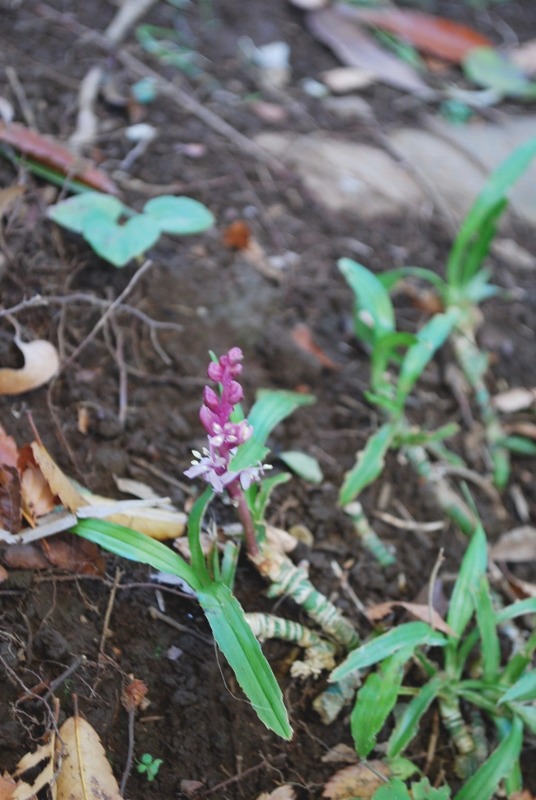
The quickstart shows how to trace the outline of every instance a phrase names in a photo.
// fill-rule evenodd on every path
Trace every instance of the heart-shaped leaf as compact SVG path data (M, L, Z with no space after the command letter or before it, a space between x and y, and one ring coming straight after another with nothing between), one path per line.
M132 217L124 224L120 225L102 211L94 211L83 220L82 234L97 254L117 267L123 267L133 258L145 252L156 243L160 235L160 229L154 220L143 214Z
M83 234L83 229L88 219L97 213L113 221L118 219L126 207L115 197L97 192L86 192L63 201L52 206L48 209L47 216L54 221L67 229L79 234Z
M179 235L186 235L198 233L206 230L214 225L215 219L213 215L206 206L196 200L183 196L179 197L164 195L150 200L144 207L144 215L148 217L158 225L160 232Z

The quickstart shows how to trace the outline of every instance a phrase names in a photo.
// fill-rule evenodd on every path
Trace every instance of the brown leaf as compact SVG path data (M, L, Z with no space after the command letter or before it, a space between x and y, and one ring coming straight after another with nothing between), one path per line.
M50 569L50 564L38 544L15 544L8 547L2 555L3 562L8 568L15 569L33 570Z
M2 466L0 469L0 526L11 533L16 533L20 530L21 524L21 490L19 474L16 468L12 466Z
M345 7L340 12L352 19L394 34L409 42L422 51L460 65L470 50L476 47L493 47L493 43L488 38L468 27L447 19L412 10L389 8L384 9Z
M76 574L95 575L103 575L105 571L105 562L100 550L96 544L75 536L69 536L65 538L61 536L54 536L53 538L41 539L40 544L47 559L54 566Z
M148 687L144 682L138 679L132 678L129 684L124 689L122 695L122 702L127 711L136 710L142 707L147 702L145 698L148 692Z
M64 145L50 138L16 123L7 124L0 121L0 141L10 145L25 155L41 163L49 166L59 171L66 176L77 180L100 191L117 195L118 190L113 181L103 172L97 169L75 155Z
M18 463L18 457L19 453L17 445L14 438L8 435L0 424L0 466L6 466L17 467Z
M0 370L0 395L17 395L37 388L48 382L58 371L60 364L58 352L52 344L45 340L35 340L31 342L23 342L16 336L14 341L24 355L25 365L20 369L4 368Z
M24 194L25 188L20 185L14 185L0 190L0 217L6 213L20 196Z
M400 607L404 609L415 618L431 625L435 629L443 632L450 636L455 636L455 633L434 608L432 611L432 622L430 622L430 609L429 605L425 604L396 601L388 601L372 606L366 610L367 616L372 623L381 619L390 614L394 607Z
M251 238L251 231L246 221L241 219L233 221L224 231L223 236L223 244L228 248L238 250L244 250L249 246Z
M502 535L498 541L493 546L490 551L490 557L495 561L518 562L524 562L536 560L536 528L529 525L525 525L514 529Z
M504 426L505 433L521 436L529 439L536 440L536 423L524 422L521 421L516 423L511 423Z
M377 76L379 80L403 91L411 92L424 97L430 95L431 91L414 69L378 45L373 38L345 16L340 9L332 7L310 12L307 16L307 24L316 38L331 49L343 64L363 69Z
M69 511L74 512L80 507L88 504L84 498L78 491L74 485L56 464L44 446L39 442L35 441L30 445L36 462L49 486L52 494L59 497L62 503Z
M63 744L63 758L57 781L57 800L122 800L119 789L97 732L82 717L71 717L61 726L58 739L57 753L61 752L60 740Z
M15 780L8 774L6 773L2 776L0 776L0 800L11 800L16 784Z
M294 342L303 350L312 355L321 366L331 370L339 370L341 367L330 358L314 340L310 329L305 323L299 323L291 330L291 336Z
M323 796L332 800L350 800L354 798L361 800L370 800L376 791L384 782L375 772L389 779L389 771L387 766L380 761L372 760L369 765L375 770L370 769L367 763L361 763L343 768L334 774L324 786Z
M22 512L29 524L33 526L36 522L37 518L46 514L53 510L56 504L55 497L52 493L39 467L30 465L23 472L21 478Z
M321 761L324 763L338 763L355 764L358 760L358 758L355 749L344 743L338 743L322 756Z

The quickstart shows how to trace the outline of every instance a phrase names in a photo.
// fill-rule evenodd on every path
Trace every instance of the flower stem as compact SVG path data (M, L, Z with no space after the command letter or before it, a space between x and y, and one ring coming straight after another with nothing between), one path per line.
M228 487L229 494L237 506L238 515L243 528L246 547L249 556L254 559L259 555L259 547L256 539L254 522L245 497L243 491L239 488L233 488L232 492L230 487Z

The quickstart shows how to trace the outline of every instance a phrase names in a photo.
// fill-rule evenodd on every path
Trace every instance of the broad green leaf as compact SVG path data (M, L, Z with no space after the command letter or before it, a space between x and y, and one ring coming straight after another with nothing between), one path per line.
M288 740L292 737L292 733L280 688L266 659L245 618L243 610L238 601L226 586L220 583L214 583L196 593L212 630L216 642L232 668L239 683L260 719L266 726L283 738Z
M121 225L111 219L102 211L95 211L85 217L82 224L82 234L95 252L105 260L117 267L123 267L132 259L144 253L157 242L160 236L160 230L153 220L145 215L135 215Z
M351 673L381 661L403 649L408 651L409 655L419 646L444 646L448 640L443 634L433 630L429 625L423 622L409 622L401 625L369 641L352 651L342 663L330 674L329 682L339 681Z
M376 737L383 727L396 702L405 671L405 666L413 651L403 649L394 655L384 660L377 672L370 673L357 695L350 722L352 735L356 751L360 758L366 758L376 745Z
M489 584L485 576L482 576L477 584L474 603L476 612L477 623L480 634L480 638L483 661L483 670L484 680L491 682L497 679L500 663L500 645L497 632L495 615L492 603Z
M107 219L114 222L125 212L126 208L121 201L115 197L98 192L86 192L77 196L69 198L50 207L47 212L48 218L65 228L79 234L82 234L85 220L96 212L100 212Z
M278 458L282 461L297 475L305 480L315 484L321 483L323 479L323 475L317 459L301 451L286 451L278 454Z
M476 47L469 51L462 64L466 77L474 83L481 87L495 90L500 96L521 97L527 97L533 95L536 85L531 82L520 68L503 54L491 47Z
M411 787L412 793L412 800L449 800L451 793L449 786L444 786L437 788L432 787L428 778L422 778L420 781L412 783Z
M482 526L478 525L470 541L463 559L450 601L447 622L457 636L461 637L474 611L474 603L472 589L486 573L487 565L487 546L486 537Z
M536 700L536 671L532 670L524 675L505 692L498 702L501 704L516 701L522 702L520 701Z
M345 474L338 501L341 506L347 505L367 486L375 480L381 473L384 466L385 456L393 441L396 431L394 424L384 424L369 438L363 450L358 453L354 467Z
M489 240L489 225L494 225L504 210L504 202L507 198L509 190L528 168L536 153L536 138L532 138L515 149L512 153L489 177L462 224L449 255L446 272L449 287L463 290L474 276L479 267L475 259L471 259L471 253L476 247L482 256L482 239ZM467 269L468 259L471 263L471 270Z
M519 756L523 740L523 724L521 720L514 717L510 733L505 737L491 755L455 796L454 800L490 800L502 779L509 775Z
M299 408L313 404L316 400L314 396L300 393L282 390L263 390L258 393L258 398L254 404L248 416L248 421L253 428L253 436L239 448L230 465L230 470L238 470L252 465L263 459L269 451L264 445L268 437L279 423Z
M160 232L177 235L188 235L202 232L212 227L215 222L214 216L205 205L189 197L179 197L164 195L150 200L144 205L144 215L151 217L159 228Z
M457 311L451 310L445 314L436 314L417 334L418 342L410 347L403 361L397 386L398 401L402 404L427 365L437 350L442 346L452 330L458 317Z
M419 691L417 695L407 704L389 739L387 753L389 758L393 758L401 754L417 733L420 721L425 713L441 690L446 680L443 675L439 674L430 679Z
M197 592L200 587L200 582L193 570L178 554L160 542L136 531L117 524L97 519L83 519L70 530L76 534L97 544L106 550L127 559L147 564L160 571L177 575L190 585L193 590Z
M411 800L411 796L403 781L398 778L393 778L377 789L372 797L372 800Z
M395 331L395 319L394 310L388 293L376 276L369 270L362 265L348 258L341 258L338 262L338 267L354 294L355 302L354 323L357 336L367 342L372 342L387 333Z

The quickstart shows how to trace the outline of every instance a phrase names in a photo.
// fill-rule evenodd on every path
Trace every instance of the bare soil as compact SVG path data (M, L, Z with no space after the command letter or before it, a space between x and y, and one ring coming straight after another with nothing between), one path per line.
M245 352L244 380L249 403L258 387L310 389L318 401L278 428L271 442L275 464L282 449L301 449L318 458L326 479L314 487L297 478L277 493L269 514L281 528L304 523L314 535L314 546L300 550L318 587L334 598L365 635L367 628L330 567L333 559L343 566L364 605L387 599L414 599L426 584L441 546L446 550L445 576L454 574L467 542L450 524L434 535L399 531L378 520L377 532L397 549L397 565L383 571L362 548L336 501L341 479L378 420L362 395L368 380L367 356L352 336L350 294L335 266L340 255L354 256L376 271L407 263L442 271L450 239L438 213L417 220L410 209L401 217L365 224L322 209L288 171L271 169L162 96L145 110L145 121L157 127L158 137L122 180L124 201L139 209L152 193L182 193L206 203L217 217L215 230L183 240L163 238L149 255L155 262L125 301L152 320L175 325L165 329L122 308L49 387L18 397L0 399L1 425L21 443L32 439L28 413L48 449L66 472L93 491L115 496L114 476L136 477L183 509L193 490L184 477L192 449L203 444L198 412L208 353L239 345ZM0 589L0 767L9 770L41 737L48 709L31 691L41 682L52 682L83 654L87 660L56 689L63 717L71 714L76 693L81 711L98 731L118 779L127 762L128 719L120 697L129 674L148 684L150 705L135 721L135 758L146 752L164 760L154 784L133 770L125 795L133 800L187 797L188 781L201 781L196 798L254 798L282 783L292 783L300 799L321 797L324 783L335 768L321 759L335 743L351 743L347 713L325 728L310 706L324 681L300 683L290 678L291 648L274 642L264 648L282 684L296 734L289 745L264 730L215 651L204 617L192 599L163 588L166 614L184 627L180 632L149 616L156 600L148 569L107 556L105 576L79 576L55 570L12 570ZM307 32L300 13L281 0L213 0L181 11L162 1L147 15L149 23L177 29L204 59L200 77L188 79L145 54L131 36L124 49L174 81L249 138L265 127L248 102L259 90L236 45L242 35L260 44L285 39L292 47L292 83L281 97L262 96L284 108L286 118L271 127L304 132L319 128L374 142L375 126L340 121L300 89L300 81L337 63ZM80 238L55 228L43 215L52 189L30 176L23 214L8 220L2 231L0 276L1 306L5 310L38 294L51 297L47 306L22 309L16 315L27 339L45 338L57 343L65 360L95 327L102 311L90 299L114 299L129 285L137 266L116 270L95 256ZM116 11L112 3L27 2L0 2L0 93L16 104L6 70L15 69L39 130L65 140L74 128L79 83L90 67L101 64L120 93L138 78L89 34L104 29ZM533 273L493 260L497 283L516 292L515 300L496 299L485 304L480 340L494 356L489 389L536 385L535 345L536 297ZM432 427L456 420L462 427L456 445L475 467L483 469L478 428L467 429L459 404L444 381L449 352L424 375L411 410L416 422ZM399 517L404 509L418 522L442 517L406 466L392 457L380 482L363 493L363 504L371 519L378 506ZM460 2L433 2L430 9L470 23L497 39L507 25L523 40L536 34L536 7L528 1L496 3L481 13ZM112 175L131 147L123 135L133 112L101 98L96 109L103 126L91 156ZM276 280L257 268L244 254L226 248L222 239L227 224L244 218L266 256L285 256L287 264ZM366 91L378 124L385 129L402 121L419 125L421 104L379 84ZM261 581L244 559L239 568L236 590L246 610L274 610ZM504 492L505 519L499 519L485 497L475 494L491 540L519 523L509 490ZM295 344L290 331L303 322L339 369L329 370ZM533 519L536 511L533 461L516 459L511 483L521 487ZM5 316L0 323L0 364L19 366L11 326ZM444 770L453 784L451 745L440 738L430 775L433 780ZM424 315L403 295L396 299L401 326L414 331ZM98 655L105 615L115 579L119 580L103 657ZM507 233L534 252L534 234L511 219ZM411 752L422 766L430 736L431 717ZM18 170L5 159L0 160L0 185L14 184ZM532 747L526 748L526 789L536 792ZM283 600L276 609L283 616L302 619L293 603ZM214 521L231 519L230 510L214 506ZM87 433L79 432L81 408L90 415ZM203 146L200 158L187 155L191 143ZM522 107L503 107L500 112L524 114ZM517 573L528 580L535 577L525 565ZM172 646L181 650L175 661L167 656Z

